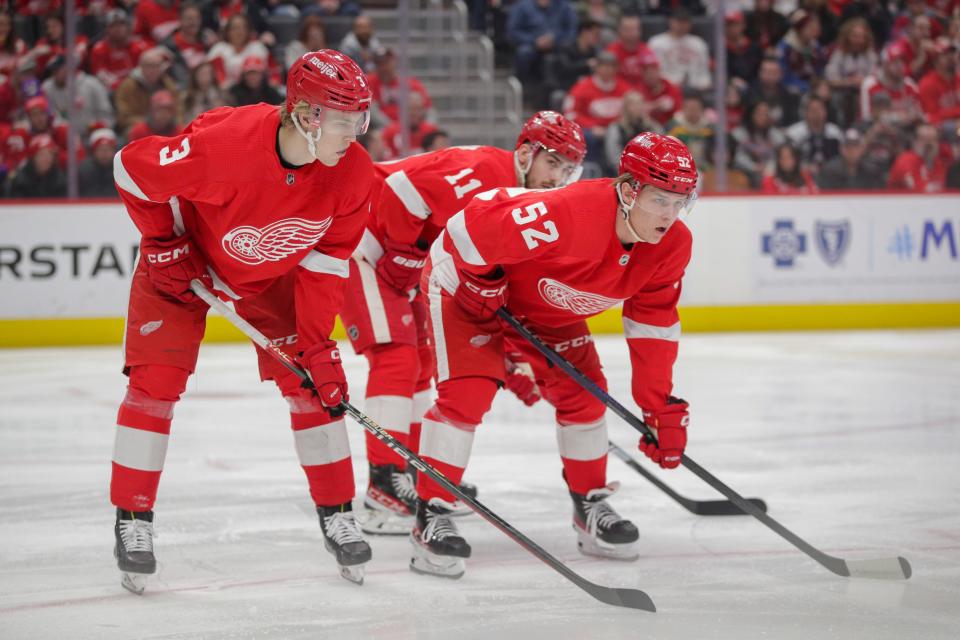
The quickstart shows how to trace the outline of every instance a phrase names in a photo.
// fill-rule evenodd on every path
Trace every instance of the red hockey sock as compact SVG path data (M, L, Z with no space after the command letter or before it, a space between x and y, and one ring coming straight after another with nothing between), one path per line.
M562 458L564 473L568 486L574 493L584 495L591 490L605 486L606 482L606 468L607 456L596 459L585 461Z
M408 435L413 406L412 396L419 373L419 364L416 348L410 345L392 343L375 347L364 352L370 364L364 409L365 413L385 429L405 447L409 442ZM391 448L368 432L365 437L368 462L377 465L391 464L403 470L406 465L405 460Z

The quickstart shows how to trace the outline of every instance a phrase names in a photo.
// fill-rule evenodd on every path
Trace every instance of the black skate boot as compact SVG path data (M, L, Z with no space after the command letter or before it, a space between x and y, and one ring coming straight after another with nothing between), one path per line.
M335 556L342 578L362 585L365 572L363 565L371 559L372 553L370 546L365 540L355 520L351 502L340 505L326 507L318 506L317 510L326 550Z
M400 470L394 465L371 465L369 482L364 502L365 513L359 519L362 531L370 534L389 535L406 535L412 527L417 496L409 473Z
M114 553L119 568L122 573L122 586L133 593L141 595L145 589L147 576L156 573L156 561L153 551L153 511L129 512L118 508L115 529L115 544Z
M459 517L469 515L475 512L463 502L457 500L452 504L450 516ZM476 485L468 482L461 482L458 486L459 489L470 497L476 500L478 493L478 489ZM416 487L416 481L417 471L413 466L408 466L407 473L410 475L412 487Z
M456 579L462 576L465 570L465 561L471 554L471 547L460 534L451 519L451 504L438 498L433 498L428 502L418 498L414 530L410 533L413 552L410 563L411 570L418 573Z
M619 483L614 482L604 487L591 490L585 495L570 492L574 505L573 525L578 534L578 549L585 554L621 560L636 560L639 555L638 547L639 531L633 523L621 517L607 502L607 498L614 494L619 487Z

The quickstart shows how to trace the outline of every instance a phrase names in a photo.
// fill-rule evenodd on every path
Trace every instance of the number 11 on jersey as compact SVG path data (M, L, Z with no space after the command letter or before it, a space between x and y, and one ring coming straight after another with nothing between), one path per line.
M554 222L550 220L546 220L542 222L542 228L530 227L522 229L520 233L526 244L527 248L531 250L539 246L539 241L548 242L555 242L559 237L559 233ZM549 213L543 201L528 205L524 208L515 208L512 212L512 216L516 224L522 226L531 224Z

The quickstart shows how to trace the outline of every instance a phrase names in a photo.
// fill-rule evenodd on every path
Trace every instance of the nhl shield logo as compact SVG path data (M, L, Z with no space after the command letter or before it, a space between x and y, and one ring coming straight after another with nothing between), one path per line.
M851 237L851 225L848 219L837 222L830 222L816 221L814 232L816 249L826 263L831 266L836 266L845 255L849 248Z

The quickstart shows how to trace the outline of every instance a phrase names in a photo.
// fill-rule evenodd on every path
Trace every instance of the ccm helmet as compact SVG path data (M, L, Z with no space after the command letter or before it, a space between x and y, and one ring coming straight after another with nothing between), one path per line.
M685 144L673 137L645 131L628 142L621 155L619 174L630 174L639 186L650 185L678 194L689 195L694 192L698 179L697 169L693 158Z

